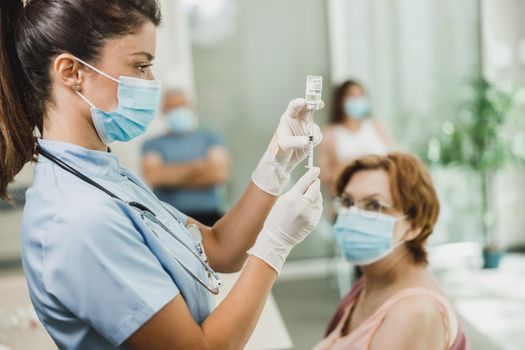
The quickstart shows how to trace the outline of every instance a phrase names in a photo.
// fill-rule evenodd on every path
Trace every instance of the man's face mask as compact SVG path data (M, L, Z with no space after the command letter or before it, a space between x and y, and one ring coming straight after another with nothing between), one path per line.
M186 133L196 129L197 127L197 119L194 112L190 108L186 107L177 107L169 110L166 114L166 120L169 128L171 132L178 133Z

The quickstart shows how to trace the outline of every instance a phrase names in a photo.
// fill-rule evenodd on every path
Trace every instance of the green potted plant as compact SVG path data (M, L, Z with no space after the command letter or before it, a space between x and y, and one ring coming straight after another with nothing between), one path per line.
M458 115L455 119L444 123L441 134L430 141L427 154L429 160L433 163L445 166L453 166L466 169L478 177L481 197L481 222L484 244L483 254L484 262L484 268L497 268L502 254L494 227L495 217L491 197L491 191L494 175L507 163L516 159L510 141L503 136L507 122L511 116L515 103L517 91L511 88L502 88L479 76L468 83L468 95L460 106Z

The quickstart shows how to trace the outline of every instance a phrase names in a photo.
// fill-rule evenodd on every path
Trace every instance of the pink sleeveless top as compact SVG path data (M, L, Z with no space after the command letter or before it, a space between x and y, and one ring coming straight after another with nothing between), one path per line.
M327 330L327 336L318 344L312 350L364 350L369 349L372 339L374 335L380 327L388 312L396 303L408 297L416 297L425 298L433 302L439 310L442 316L445 329L445 333L447 341L445 350L468 350L465 336L456 316L454 311L450 306L447 300L437 293L421 288L410 288L401 291L391 297L371 316L364 322L346 336L342 336L341 332L347 317L364 284L364 280L360 279L355 284L350 292L344 299L333 317Z

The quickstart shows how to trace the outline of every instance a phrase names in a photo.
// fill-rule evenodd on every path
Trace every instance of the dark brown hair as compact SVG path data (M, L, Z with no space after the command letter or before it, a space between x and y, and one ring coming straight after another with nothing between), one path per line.
M341 195L354 174L360 171L381 169L387 172L390 180L390 188L395 207L407 215L407 219L411 222L414 228L421 228L421 233L415 238L406 243L416 263L423 264L428 263L425 243L433 230L439 214L440 207L438 198L430 175L421 162L415 157L407 153L395 152L385 156L373 155L358 158L344 168L336 183L336 194Z
M161 22L160 6L156 0L29 0L25 8L21 0L1 0L0 5L0 198L8 200L7 186L26 163L33 158L35 141L34 130L43 130L43 119L46 105L51 102L50 81L50 69L53 59L59 54L68 52L86 61L94 60L107 39L131 33L139 26L149 20L156 26Z
M339 124L345 120L344 102L346 93L349 88L354 86L360 88L365 94L366 92L363 85L359 82L355 80L348 80L343 83L335 88L332 96L332 100L329 124Z

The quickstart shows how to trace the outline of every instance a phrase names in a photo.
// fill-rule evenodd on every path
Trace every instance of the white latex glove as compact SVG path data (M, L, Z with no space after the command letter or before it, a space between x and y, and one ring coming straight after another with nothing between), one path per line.
M248 252L248 254L258 257L272 267L279 274L284 263L288 255L293 248L307 237L317 225L322 213L322 197L320 189L320 182L318 178L320 172L320 168L312 168L300 178L291 190L279 198L272 208L254 245Z
M295 167L305 159L308 153L309 132L309 127L311 112L306 109L306 100L302 98L297 98L290 102L287 109L281 118L279 124L267 150L252 175L252 181L260 188L267 193L278 196L282 193L289 180L291 173ZM322 140L322 134L318 125L314 123L313 127L314 143L316 147ZM321 101L319 109L324 108L324 103Z

